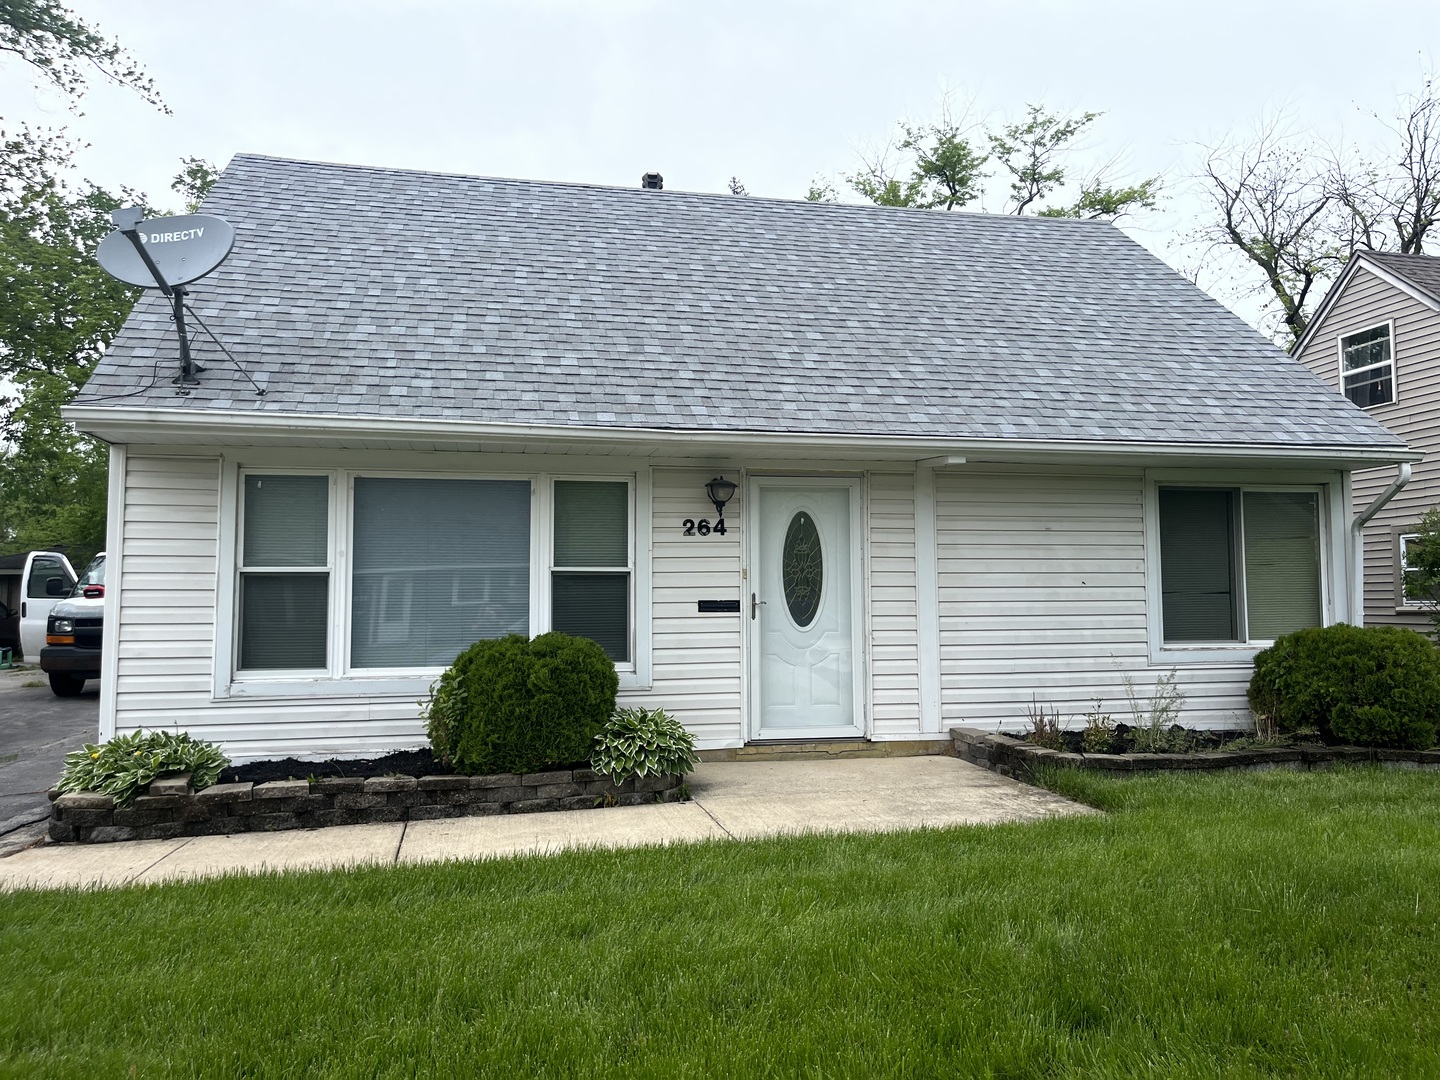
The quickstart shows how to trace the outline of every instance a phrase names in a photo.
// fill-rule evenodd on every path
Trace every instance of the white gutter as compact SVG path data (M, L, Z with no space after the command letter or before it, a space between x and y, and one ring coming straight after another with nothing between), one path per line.
M1353 625L1359 626L1364 624L1363 563L1363 527L1402 489L1410 482L1412 472L1410 462L1398 464L1396 478L1361 512L1355 516L1350 525L1351 577L1351 613Z
M993 455L1072 456L1082 454L1115 460L1164 457L1180 459L1240 458L1278 463L1347 460L1356 463L1347 467L1370 467L1423 459L1423 453L1402 447L1306 446L1260 446L1231 443L1169 443L1157 441L1044 440L796 433L735 430L689 431L668 429L498 423L410 418L396 420L379 417L294 414L228 413L219 410L73 405L64 408L61 415L84 431L110 441L143 443L167 437L190 438L202 433L214 441L215 435L349 439L429 439L447 441L535 440L576 445L650 442L659 447L684 447L705 452L733 452L747 447L875 454L911 461L954 455L954 464L968 452L974 460L994 459ZM106 432L125 436L108 439Z

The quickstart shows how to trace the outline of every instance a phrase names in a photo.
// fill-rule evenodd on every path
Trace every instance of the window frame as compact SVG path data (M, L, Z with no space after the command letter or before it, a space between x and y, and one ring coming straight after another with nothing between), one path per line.
M1305 472L1216 472L1192 470L1153 470L1146 473L1144 501L1144 521L1146 564L1146 620L1150 662L1157 665L1247 663L1272 640L1249 638L1248 598L1245 593L1243 498L1245 492L1303 492L1316 494L1320 555L1319 568L1321 625L1328 625L1343 617L1336 599L1346 597L1344 559L1334 557L1334 537L1344 537L1344 486L1342 474ZM1233 568L1238 620L1247 635L1244 640L1201 642L1168 642L1164 641L1159 511L1159 489L1186 488L1233 491L1241 508L1234 521L1236 564Z
M1420 538L1416 526L1396 527L1394 532L1395 540L1394 556L1395 562L1395 611L1413 613L1419 612L1430 614L1440 605L1437 601L1410 597L1406 591L1406 575L1409 569L1406 557L1407 541Z
M425 695L443 667L361 668L350 666L353 595L351 579L354 535L353 488L356 477L528 481L531 488L529 587L529 633L533 638L549 629L553 559L553 480L625 481L629 492L629 542L630 662L615 665L622 690L648 690L651 686L651 584L649 580L652 522L650 466L639 462L579 472L572 462L565 471L542 472L529 468L507 469L502 465L474 471L376 466L350 462L349 456L321 454L334 464L292 468L270 462L281 455L257 454L254 463L227 460L222 463L219 550L212 699L303 699L366 700L393 698L406 707ZM329 605L326 669L239 670L239 583L242 570L244 478L250 475L325 475L330 478L329 525Z
M1394 320L1390 319L1348 332L1336 335L1336 359L1340 393L1358 407L1367 411L1385 407L1398 403L1400 393L1396 345L1394 329ZM1388 361L1346 371L1345 362L1345 341L1382 328L1386 329L1390 355ZM1349 398L1346 385L1346 378L1386 367L1390 367L1391 397L1389 401L1368 405L1360 405Z
M556 573L587 574L614 574L620 572L621 567L560 567L555 564L555 532L554 528L555 486L557 482L583 482L606 483L625 482L627 486L627 564L623 569L627 575L628 633L628 661L615 663L616 671L623 677L636 675L638 654L637 633L637 561L638 535L636 478L629 476L555 473L545 476L545 505L548 518L547 539L543 562L545 578L543 593L542 633L551 629L553 618L553 579Z
M307 680L327 675L334 656L335 565L336 561L335 520L337 503L335 478L331 470L298 468L259 468L243 470L237 478L232 585L234 599L231 620L230 665L235 679L244 681L287 680ZM326 649L327 666L323 668L258 668L244 669L240 668L242 579L246 573L317 574L323 571L327 576ZM324 476L327 480L327 529L326 548L327 564L323 567L277 567L267 566L247 567L244 563L245 479L251 476Z

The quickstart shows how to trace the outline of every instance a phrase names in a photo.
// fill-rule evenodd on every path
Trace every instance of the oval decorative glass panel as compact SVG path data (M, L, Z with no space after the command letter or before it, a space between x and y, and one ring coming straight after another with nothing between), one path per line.
M793 621L801 628L807 627L814 620L820 605L823 581L823 561L820 537L812 516L804 511L795 514L790 523L783 543L781 572L785 602Z

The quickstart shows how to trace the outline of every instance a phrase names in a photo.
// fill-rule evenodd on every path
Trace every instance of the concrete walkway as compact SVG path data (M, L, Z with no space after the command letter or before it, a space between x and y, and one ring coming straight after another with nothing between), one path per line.
M927 756L910 758L702 763L687 783L694 799L688 803L354 826L313 830L87 845L43 845L0 859L0 889L119 885L187 879L228 873L477 859L587 847L627 847L712 840L753 838L803 832L893 831L912 828L1024 821L1096 811L1045 791L1009 780L951 757Z

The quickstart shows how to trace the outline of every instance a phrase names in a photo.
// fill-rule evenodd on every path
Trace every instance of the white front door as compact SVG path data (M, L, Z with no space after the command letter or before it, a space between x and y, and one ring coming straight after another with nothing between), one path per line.
M860 634L859 481L848 478L757 478L752 481L752 520L750 562L750 616L752 671L752 737L759 739L800 739L854 737L863 734L860 683Z

